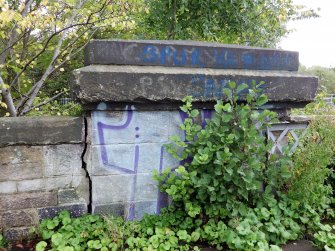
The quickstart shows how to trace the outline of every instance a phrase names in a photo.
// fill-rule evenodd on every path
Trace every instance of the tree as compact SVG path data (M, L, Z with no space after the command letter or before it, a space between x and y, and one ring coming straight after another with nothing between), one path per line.
M321 90L327 93L328 94L335 94L335 70L334 68L330 68L319 66L313 66L308 68L304 66L301 66L299 70L300 72L309 73L309 74L317 76L319 78Z
M108 0L97 1L92 0L0 0L0 87L2 99L0 101L1 107L6 109L7 115L14 116L24 115L33 109L43 105L61 96L65 91L58 91L39 104L33 103L49 79L53 76L65 71L65 67L71 65L71 60L78 56L89 39L101 29L116 27L120 28L133 25L127 12L136 9L136 1L128 0L118 0L114 1Z
M189 39L213 41L246 45L251 45L269 47L274 47L279 41L288 31L285 25L290 19L313 17L317 16L316 11L299 6L293 4L292 0L197 0L153 0L148 2L148 13L142 16L142 23L143 33L145 37L165 39Z

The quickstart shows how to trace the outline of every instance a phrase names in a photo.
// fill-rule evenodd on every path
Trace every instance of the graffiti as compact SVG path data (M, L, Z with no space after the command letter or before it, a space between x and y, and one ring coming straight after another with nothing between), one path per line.
M200 74L192 76L191 84L192 88L188 91L187 95L193 96L194 98L211 99L213 98L218 99L222 99L223 95L223 89L228 87L229 82L234 81L236 84L238 86L244 83L251 87L254 80L249 78L217 78L210 76ZM241 92L240 91L240 96L244 95L248 92L248 88ZM264 86L260 86L260 88L264 88Z
M128 175L131 180L130 194L125 198L128 205L127 214L130 220L135 219L135 209L137 200L136 195L142 191L137 191L138 187L138 175L145 174L150 174L154 168L161 173L165 167L176 167L179 163L168 155L164 148L164 144L168 142L170 136L178 134L183 138L183 134L179 128L180 123L184 121L188 116L183 112L173 111L140 112L129 109L122 112L112 112L109 115L107 111L94 111L92 117L95 145L99 146L99 153L100 165L105 169L113 173L113 175ZM156 213L159 213L161 208L166 206L168 203L167 195L160 192L157 187L151 192L156 194ZM203 110L201 114L203 128L206 123L206 119L210 119L212 115L212 110ZM110 150L109 146L116 146L124 147L126 144L125 153L120 154L118 150Z
M180 67L187 66L203 68L209 67L227 69L254 69L256 65L262 69L267 70L280 66L281 67L287 66L293 60L295 56L288 53L281 53L275 52L272 59L271 57L271 53L266 51L257 53L254 51L245 51L238 53L236 48L195 47L185 46L185 47L169 45L162 45L158 46L150 44L142 47L140 52L139 50L139 60L144 63L166 66L178 66ZM135 50L137 52L136 48L131 47L131 50Z

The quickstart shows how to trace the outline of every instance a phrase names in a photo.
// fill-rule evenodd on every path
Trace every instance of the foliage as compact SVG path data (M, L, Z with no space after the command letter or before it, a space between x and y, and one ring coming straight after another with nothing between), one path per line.
M331 197L332 189L330 185L324 185L324 183L334 170L327 167L334 162L335 152L335 121L333 116L317 116L310 122L308 131L304 137L300 141L300 147L295 152L293 156L294 168L292 171L292 176L291 180L292 184L290 187L289 196L293 197L315 207L321 206L324 200L327 201Z
M331 226L327 224L323 225L321 225L320 230L314 236L316 245L321 247L324 248L325 251L334 251L335 249L335 236L334 232L335 228L335 225Z
M273 47L278 43L280 38L287 34L286 24L290 19L311 17L317 16L313 10L304 9L303 6L295 6L291 0L277 0L273 1L267 0L238 0L233 1L223 0L219 1L203 0L185 0L181 1L173 0L155 0L153 1L148 1L148 8L147 13L143 13L141 25L140 26L143 36L156 39L189 39L196 40L215 41L227 43Z
M0 235L0 248L5 248L6 247L7 243L4 236L1 234Z
M284 156L279 157L275 155L266 156L271 147L262 133L276 118L275 114L267 110L260 111L259 107L268 102L266 97L257 84L245 96L246 104L237 104L237 95L245 93L247 85L237 86L232 82L229 89L223 89L229 102L225 104L221 101L216 104L214 117L209 121L204 129L194 122L199 113L197 109L193 111L190 98L185 98L186 103L181 109L189 115L181 127L185 132L185 141L177 137L173 138L174 143L168 147L172 155L181 160L190 160L173 171L169 170L164 171L162 176L155 176L161 184L161 189L167 193L172 199L173 203L172 207L176 212L185 211L187 216L202 223L198 230L202 241L206 241L220 249L226 246L234 250L275 250L278 245L297 238L301 233L299 217L293 210L293 205L281 191L285 183L290 177L291 167L289 159Z
M2 97L0 103L5 115L15 116L24 115L35 108L34 100L39 96L42 104L46 101L52 101L63 94L61 90L68 85L70 72L74 69L82 66L82 51L87 42L100 30L101 34L108 27L109 32L118 31L115 33L126 31L134 25L130 17L132 13L138 11L138 0L119 0L115 1L107 0L98 1L90 0L66 0L62 1L52 0L0 0L0 91ZM43 100L42 90L47 97ZM56 90L60 92L55 94Z
M319 66L313 66L308 68L304 66L300 66L299 71L303 73L308 73L312 75L316 76L319 78L320 86L322 91L328 94L335 94L335 70L334 68L330 68Z
M36 231L42 239L36 246L36 250L39 251L45 250L49 244L48 250L66 250L70 251L81 250L115 250L123 246L125 240L132 230L133 222L125 222L120 218L109 218L103 219L102 217L95 215L86 215L79 218L71 218L68 211L62 211L60 214L52 219L43 220Z
M83 109L80 104L76 103L72 101L65 104L60 104L60 102L56 100L54 101L49 102L41 107L37 107L28 114L30 116L42 116L46 115L61 116L81 116L83 113ZM40 100L39 96L35 99L35 103L39 102Z

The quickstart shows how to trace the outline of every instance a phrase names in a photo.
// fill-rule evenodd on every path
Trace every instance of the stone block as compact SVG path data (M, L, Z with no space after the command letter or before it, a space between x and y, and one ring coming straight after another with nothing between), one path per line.
M156 41L152 40L148 41L114 40L92 40L85 49L85 65L96 64L135 65L148 65L172 67L220 68L225 69L244 69L267 70L278 70L297 71L299 65L298 52L285 51L281 50L260 48L204 42L190 41Z
M82 143L84 140L84 130L83 119L79 117L69 117L63 116L47 117L43 116L43 117L0 118L0 146L13 145L41 145L65 143Z
M40 179L25 180L19 181L17 182L17 186L18 192L30 192L35 191L46 190L45 184L46 184L44 177Z
M0 181L17 180L21 180L38 178L43 177L44 171L44 161L42 147L38 146L8 146L1 148L0 154L0 173L1 171ZM1 121L0 124L1 127Z
M246 82L250 87L253 81L257 83L264 82L263 91L268 97L270 102L289 102L293 108L295 103L297 104L314 100L318 86L318 78L291 72L284 72L262 71L209 69L177 68L137 66L101 65L91 65L86 67L75 70L74 73L73 89L76 95L80 100L84 104L104 102L137 104L146 103L174 103L178 104L185 96L193 96L194 102L210 102L220 99L225 99L222 89L227 86L230 81L234 81L239 85ZM244 101L247 92L240 93L239 100Z
M37 192L33 193L29 193L9 194L1 194L0 197L0 211L13 210L14 210L43 207L49 206L53 206L57 204L57 193L55 192Z
M25 240L29 239L31 236L30 229L31 231L32 226L30 227L23 227L13 228L5 230L3 234L4 234L5 239L10 242L17 241L17 240L20 241L24 239Z
M70 175L77 175L81 174L82 164L81 156L84 150L84 145L80 144L63 144L59 145L51 145L43 147L45 160L45 175L46 177Z
M113 203L115 204L99 205L93 205L92 208L92 213L95 214L103 215L107 216L111 215L116 217L120 217L118 216L125 218L126 210L126 204L118 203Z
M116 203L101 205L93 205L92 209L94 214L104 215L107 216L111 215L117 217L119 216L125 218L123 219L139 220L146 214L154 214L156 213L157 203L156 201L142 201L140 202L136 202L132 203L133 207L133 215L130 215L132 210L130 210L130 203Z
M65 188L70 188L72 185L72 180L73 180L72 176L68 175L69 176L61 176L46 178L45 181L45 189L48 190L55 190Z
M92 176L92 203L95 204L123 203L130 202L145 200L146 201L150 200L152 201L157 200L158 189L155 182L151 179L152 175L151 173L149 174L126 174L103 176Z
M71 217L78 217L82 215L87 213L87 204L75 204L71 205L66 205L50 207L40 208L38 210L39 221L40 220L48 218L52 218L56 216L60 212L64 210L68 210L70 213Z
M75 189L71 188L69 189L62 189L58 190L58 204L71 204L86 203L85 199L82 198Z
M0 182L0 194L3 193L13 193L17 192L17 187L16 182L12 181L3 181L5 182Z
M90 171L91 175L105 175L128 173L152 173L153 170L161 170L167 167L178 167L179 161L171 157L169 153L164 149L163 144L142 143L137 145L133 144L100 145L92 147L92 160L88 163L91 168Z
M138 220L142 219L145 214L155 214L157 209L157 202L155 201L143 201L139 202L136 202L134 205L134 218L132 219Z
M30 226L38 224L38 218L37 209L28 209L24 210L13 210L0 213L0 229L6 229L14 227Z
M73 188L75 189L77 194L84 200L85 200L87 205L88 204L90 203L90 181L88 177L84 176L73 176L72 179L72 184L71 188Z
M92 129L91 133L92 137L92 143L97 145L104 144L109 145L107 144L144 143L165 143L169 141L169 137L176 134L181 134L180 129L180 125L184 118L184 113L177 111L133 111L92 111Z

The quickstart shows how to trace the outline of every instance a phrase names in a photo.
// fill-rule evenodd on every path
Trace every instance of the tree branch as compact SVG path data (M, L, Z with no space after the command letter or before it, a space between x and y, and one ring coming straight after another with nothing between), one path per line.
M20 115L24 115L32 110L36 108L38 108L47 104L58 98L60 96L64 94L66 92L64 91L62 92L61 92L57 94L51 98L49 98L49 99L34 106L26 110L21 113L20 114Z
M8 89L4 87L4 83L2 78L0 74L0 80L1 94L3 99L7 106L7 109L10 114L10 116L15 117L17 116L17 114L11 94Z
M51 73L53 71L54 65L53 65L55 61L60 53L61 47L63 43L66 36L66 33L63 31L57 45L52 58L46 70L39 81L34 85L34 88L30 89L33 91L29 92L32 94L27 94L31 97L24 104L22 112L18 113L21 115L22 114L28 113L27 112L30 108L32 106L33 102L37 95L40 89L43 85L45 81ZM66 25L66 27L70 27L73 22L79 11L79 10L86 0L81 1L77 2L76 10L72 13L72 14L68 21L68 25ZM18 106L19 110L20 106Z

